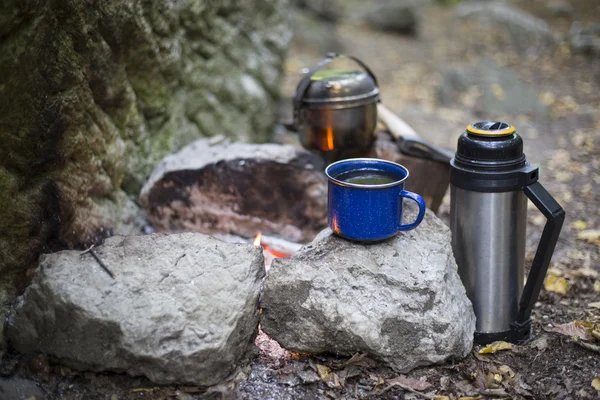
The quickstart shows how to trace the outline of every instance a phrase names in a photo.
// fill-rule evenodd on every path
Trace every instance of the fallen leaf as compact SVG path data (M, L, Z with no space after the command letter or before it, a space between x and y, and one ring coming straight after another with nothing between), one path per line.
M498 372L499 372L503 375L507 375L511 378L515 376L515 372L508 366L507 365L503 365L498 368Z
M588 342L583 341L577 337L573 337L572 340L577 344L586 349L593 351L597 353L600 353L600 346L595 345Z
M449 400L451 399L447 396L436 396L435 395L434 400Z
M321 379L330 387L341 387L338 376L334 373L326 366L317 363L316 368L317 366L317 371Z
M592 302L594 303L589 303L588 306L589 308L593 308L600 309L600 302Z
M495 378L493 373L489 372L487 375L485 380L483 384L483 389L494 389L499 388L498 382L495 381Z
M600 281L598 280L594 282L593 288L595 292L600 292Z
M571 223L571 227L578 230L583 230L587 228L587 224L585 221L581 220L578 220Z
M492 354L502 350L509 350L513 348L511 343L510 343L503 341L497 341L487 345L483 348L479 350L478 354Z
M454 382L454 385L456 389L460 393L468 396L471 395L476 395L479 391L479 389L478 389L472 385L469 381L465 380L460 380L462 381Z
M530 391L533 388L527 384L524 380L520 374L516 374L515 378L514 379L514 384L513 388L516 392L517 393L523 396L533 397Z
M328 367L320 364L316 364L317 370L318 373L322 380L323 379L332 371Z
M536 348L541 351L544 351L548 346L549 335L543 334L543 335L536 339L531 343L531 346Z
M305 370L297 372L296 375L305 383L313 383L318 382L320 378L312 369L307 369L309 370Z
M354 365L350 365L341 370L337 372L337 374L342 384L348 378L349 378L362 375L362 371L359 367Z
M410 388L417 391L423 391L433 386L430 383L416 379L408 377L404 375L399 375L399 376L385 381L388 384L399 384Z
M470 397L460 397L459 400L478 400L483 398L483 396L478 396L474 397L468 396Z
M578 322L582 321L576 321L568 323L554 326L546 329L548 331L558 333L572 338L576 337L580 339L587 340L592 340L593 338L590 333L589 328Z
M600 377L597 377L593 379L591 383L592 387L598 391L600 391Z
M593 244L600 245L600 230L583 230L577 233L577 239L583 240Z
M590 330L593 328L594 324L590 321L589 320L583 321L579 320L575 320L574 322L573 320L574 325L581 327L583 327L589 330Z
M566 279L552 274L549 274L544 282L544 290L552 292L562 295L566 295L569 289L569 284Z

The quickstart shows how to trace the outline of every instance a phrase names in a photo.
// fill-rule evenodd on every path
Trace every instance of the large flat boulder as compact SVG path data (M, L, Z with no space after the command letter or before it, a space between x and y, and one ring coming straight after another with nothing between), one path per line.
M258 320L258 300L264 273L262 250L252 245L226 243L198 233L116 237L108 239L104 245L95 249L98 256L117 277L111 278L89 254L81 255L76 251L64 251L41 257L37 273L32 284L20 298L8 321L7 336L16 349L25 354L44 353L55 361L79 370L127 372L132 375L144 375L156 383L188 383L200 385L213 385L228 376L246 355L257 332Z
M314 353L333 353L350 356L360 351L384 362L400 372L405 372L417 367L467 355L472 347L475 324L475 316L457 272L457 268L451 249L449 229L429 209L422 223L416 230L402 233L387 241L372 244L351 242L338 237L328 228L291 258L275 260L268 273L263 293L261 326L264 331L284 347L294 351Z

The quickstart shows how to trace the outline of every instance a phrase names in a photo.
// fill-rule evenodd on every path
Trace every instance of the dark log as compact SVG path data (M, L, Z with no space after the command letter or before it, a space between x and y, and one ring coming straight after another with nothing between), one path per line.
M424 198L428 208L435 212L437 212L449 185L450 173L450 169L448 164L424 158L415 157L406 155L399 152L397 144L388 132L382 130L378 132L378 136L372 148L368 150L356 150L352 151L344 150L325 152L320 152L319 155L329 163L348 158L372 157L392 161L400 164L404 166L408 169L410 174L406 184L405 189L418 193Z
M142 190L140 200L155 228L161 231L196 231L209 234L224 233L252 237L259 231L297 242L308 242L327 225L327 188L324 172L325 163L319 157L293 146L273 144L252 144L232 143L227 140L216 143L214 138L198 140L181 151L164 159L153 173L149 181Z

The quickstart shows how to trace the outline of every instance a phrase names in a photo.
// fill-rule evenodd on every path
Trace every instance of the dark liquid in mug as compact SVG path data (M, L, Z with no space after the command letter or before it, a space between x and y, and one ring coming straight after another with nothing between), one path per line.
M376 170L353 170L345 172L335 177L336 179L348 183L364 185L375 185L388 184L400 180L400 177L396 176L395 174L384 171Z

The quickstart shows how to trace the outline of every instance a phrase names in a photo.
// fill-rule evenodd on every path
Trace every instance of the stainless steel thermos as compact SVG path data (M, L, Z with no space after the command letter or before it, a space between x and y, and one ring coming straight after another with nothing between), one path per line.
M475 343L484 344L499 340L520 342L529 338L531 331L531 312L540 292L564 219L565 212L538 181L538 168L530 166L523 151L523 141L512 126L504 122L486 121L469 125L458 141L457 151L451 162L451 225L453 250L458 266L458 271L474 308L476 319ZM525 286L524 281L525 241L527 205L528 197L547 219Z

